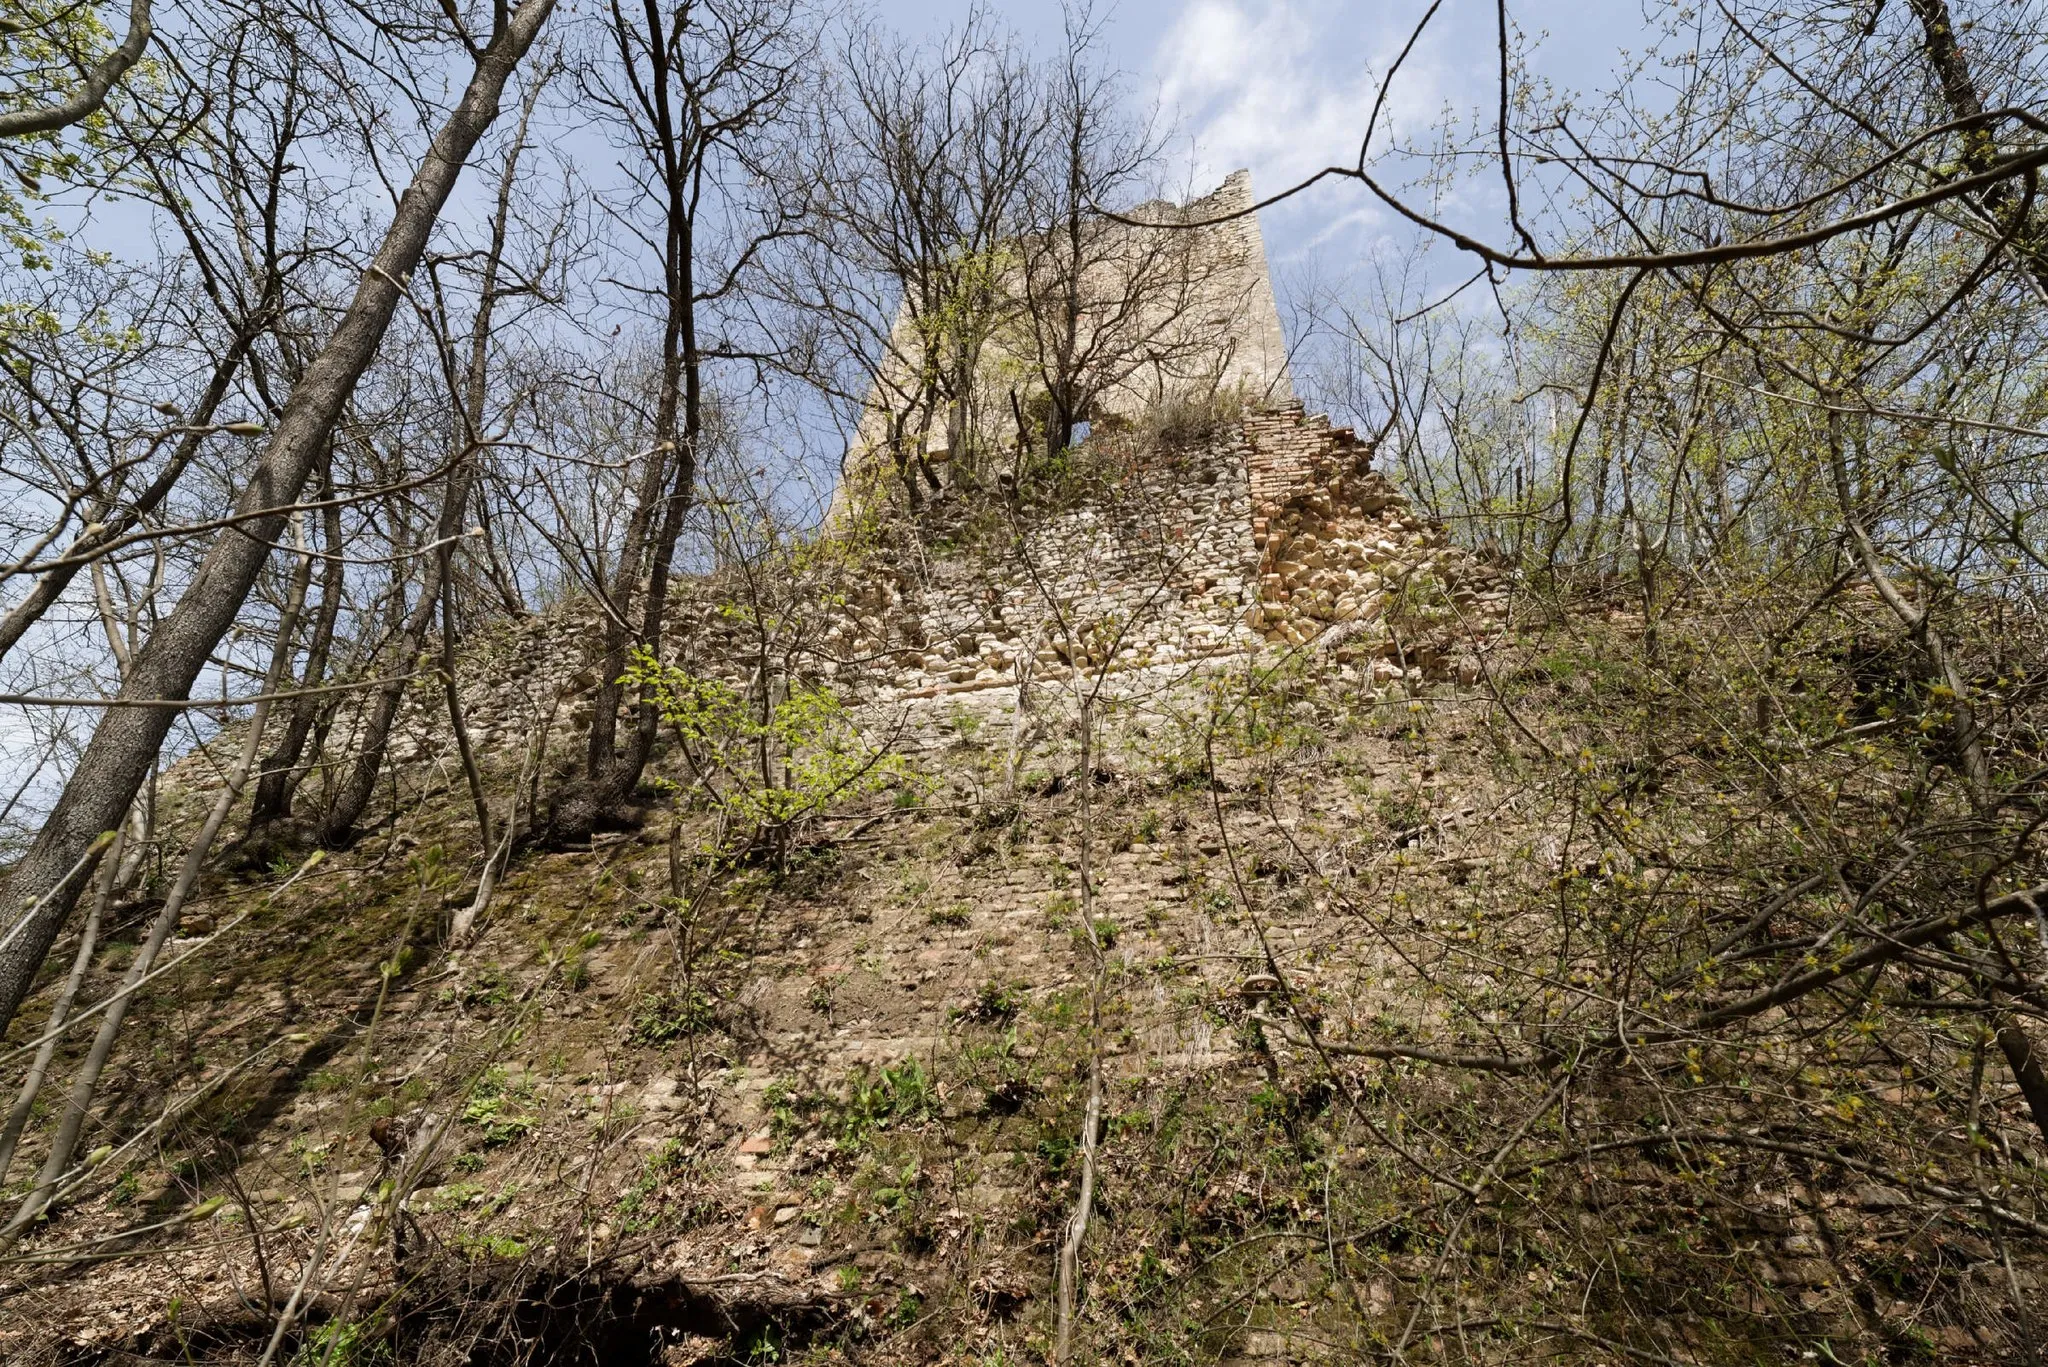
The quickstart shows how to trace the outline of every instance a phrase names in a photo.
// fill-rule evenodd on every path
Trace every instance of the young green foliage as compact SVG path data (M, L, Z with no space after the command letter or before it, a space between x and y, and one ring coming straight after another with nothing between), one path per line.
M682 743L707 799L727 815L743 846L790 831L804 821L910 778L903 758L868 740L831 689L794 683L778 697L749 697L723 681L697 675L641 651L634 656L624 681L645 690Z

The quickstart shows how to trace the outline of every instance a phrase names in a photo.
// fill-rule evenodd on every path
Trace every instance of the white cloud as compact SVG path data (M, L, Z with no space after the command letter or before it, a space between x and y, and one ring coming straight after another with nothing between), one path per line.
M1379 81L1414 21L1413 6L1331 0L1194 0L1160 37L1151 60L1164 112L1178 120L1192 138L1193 180L1198 185L1213 184L1233 168L1251 167L1255 191L1267 195L1330 164L1352 163ZM1444 102L1445 81L1435 42L1424 42L1402 68L1382 119L1378 142L1392 126L1404 135L1435 119ZM1376 220L1377 214L1362 214L1356 186L1317 198L1325 212L1335 208L1354 230Z

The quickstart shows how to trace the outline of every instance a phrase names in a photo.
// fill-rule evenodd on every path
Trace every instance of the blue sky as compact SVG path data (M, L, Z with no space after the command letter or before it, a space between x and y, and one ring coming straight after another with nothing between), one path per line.
M1126 0L1110 9L1106 37L1112 58L1185 134L1177 149L1188 185L1207 189L1235 167L1251 168L1255 190L1264 196L1328 164L1351 160L1377 85L1427 6L1427 0ZM1398 128L1423 135L1446 117L1490 119L1497 69L1493 0L1447 0L1401 71L1386 110ZM1651 17L1668 9L1652 0L1523 0L1509 5L1510 19L1534 44L1531 68L1561 89L1591 90L1607 84L1624 51L1647 45ZM1275 277L1282 284L1312 267L1325 277L1343 275L1390 233L1406 241L1355 185L1333 185L1269 210L1261 220ZM877 12L908 36L919 37L958 22L972 8L967 0L882 0ZM1025 36L1050 43L1058 38L1059 7L1038 1L993 7ZM1481 201L1469 207L1484 221L1496 207Z
M1106 55L1127 75L1133 94L1177 130L1166 188L1200 193L1240 166L1252 170L1254 190L1263 197L1330 163L1350 161L1380 79L1429 3L1420 0L1104 0ZM1403 66L1381 119L1412 138L1426 139L1447 120L1461 127L1491 128L1496 72L1494 0L1444 0L1429 30ZM1339 281L1382 249L1413 239L1355 185L1335 182L1265 211L1261 219L1274 278L1284 296L1309 275ZM1510 20L1535 43L1532 68L1559 88L1587 91L1606 85L1622 51L1647 45L1651 17L1671 10L1654 0L1509 0ZM973 0L870 0L873 12L912 41L930 38L967 18ZM87 239L132 261L153 256L148 216L103 205ZM1057 0L995 0L984 7L1044 51L1058 43L1061 20ZM1492 236L1501 212L1489 178L1453 205L1461 220ZM582 169L602 182L609 153L593 143ZM450 218L461 218L480 192L474 176L459 191ZM1470 270L1438 252L1440 271L1461 277Z

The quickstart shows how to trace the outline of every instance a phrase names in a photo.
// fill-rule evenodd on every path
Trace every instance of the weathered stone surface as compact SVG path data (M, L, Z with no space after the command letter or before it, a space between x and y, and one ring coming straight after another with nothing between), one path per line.
M803 620L801 639L768 662L743 608L764 586L745 573L678 582L672 591L667 657L750 690L782 687L781 674L827 685L904 749L940 746L981 725L1046 729L1057 707L1018 726L1017 713L1091 678L1110 696L1148 693L1249 656L1317 652L1365 688L1409 690L1428 680L1475 681L1477 651L1498 628L1506 599L1491 573L1446 541L1372 465L1371 445L1295 401L1256 216L1247 174L1237 172L1212 194L1183 206L1151 205L1141 217L1223 220L1199 231L1204 306L1189 313L1209 392L1236 394L1250 405L1239 423L1191 449L1125 449L1122 467L1097 495L1051 513L1014 508L1008 534L947 544L966 504L949 491L854 563L821 556L811 583L772 582L756 616ZM463 707L478 744L511 750L548 735L571 750L590 729L601 623L587 602L515 624L511 640L490 653L502 664L463 680ZM447 763L451 745L438 693L410 693L390 745L401 764ZM1186 386L1165 371L1135 375L1100 401L1098 417L1130 420ZM845 536L852 495L843 489L825 537ZM345 748L359 719L344 709L333 742Z
M1131 223L1091 225L1105 235L1083 249L1093 352L1108 372L1095 377L1103 386L1091 405L1094 418L1135 418L1164 396L1196 392L1235 394L1256 405L1294 401L1287 347L1270 278L1248 170L1239 169L1209 193L1179 204L1153 200L1130 210ZM948 423L918 411L920 331L907 303L894 322L890 357L870 394L848 469L890 464L891 431L903 424L933 462L949 458ZM984 414L1008 414L1018 376L1034 374L1038 360L997 335L983 345L973 407ZM1020 305L1025 293L1021 265L1006 272L997 289Z

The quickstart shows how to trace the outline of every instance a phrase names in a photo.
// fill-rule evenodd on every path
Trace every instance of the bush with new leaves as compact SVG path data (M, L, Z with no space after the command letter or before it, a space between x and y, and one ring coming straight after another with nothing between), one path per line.
M785 689L744 692L721 680L698 675L639 650L633 657L623 682L643 690L677 738L704 801L722 816L719 853L767 847L784 857L800 827L810 819L911 778L903 757L868 739L831 689L793 682Z

